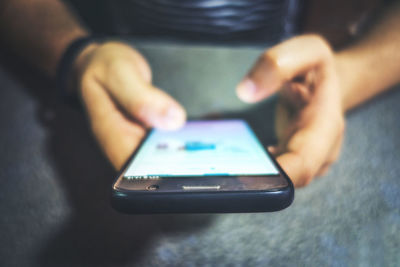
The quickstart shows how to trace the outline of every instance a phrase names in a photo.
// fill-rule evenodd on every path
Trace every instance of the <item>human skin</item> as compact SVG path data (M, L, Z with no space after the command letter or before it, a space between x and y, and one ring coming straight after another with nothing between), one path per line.
M116 42L108 42L100 45L95 44L86 48L76 61L75 68L80 95L87 112L93 133L104 152L116 169L120 169L127 159L143 137L146 128L153 127L170 130L180 128L186 120L186 114L184 108L171 97L151 84L151 70L145 59L135 50L128 45Z
M277 109L277 135L280 142L271 150L297 187L308 184L315 177L324 173L338 157L343 137L346 111L362 103L400 81L400 54L397 47L400 43L400 10L398 5L391 8L364 38L342 51L334 52L326 41L320 36L314 34L295 37L265 51L237 89L238 97L247 102L257 102L278 92L280 97ZM118 42L107 42L103 44L92 44L83 49L75 61L71 78L86 110L93 133L103 151L115 168L119 169L141 140L147 127L154 127L168 129L178 129L185 121L186 115L182 106L161 90L151 84L151 71L146 61L134 48ZM63 52L70 42L89 33L62 3L56 0L6 0L1 3L0 32L4 37L3 42L33 65L40 69L51 77L55 75L55 70Z
M276 130L279 143L270 149L297 187L307 185L317 176L325 174L331 165L338 158L343 138L345 121L345 112L400 82L400 7L398 3L389 9L378 24L358 42L339 52L334 52L326 41L318 35L305 35L296 37L269 49L262 55L249 73L239 85L237 89L238 97L247 102L257 102L278 92L280 96L276 114Z
M133 48L122 43L114 42L108 42L103 44L91 44L80 53L75 62L70 80L73 81L70 87L76 89L86 110L93 134L105 154L116 169L120 168L138 144L143 136L146 128L151 127L166 129L175 129L183 125L186 119L186 113L182 106L164 92L154 87L151 82L151 71L145 59ZM3 43L17 54L42 71L50 77L54 77L57 65L65 49L73 40L88 35L89 31L80 25L78 20L60 0L5 0L0 3L0 33L3 37Z
M279 91L279 99L276 114L276 131L279 142L277 146L270 148L271 153L278 155L277 159L297 187L308 184L316 175L324 173L328 166L337 159L339 153L344 131L344 120L338 75L336 74L334 55L328 44L320 37L316 35L305 35L291 39L268 50L263 54L245 79L238 87L237 93L240 98L247 102L257 102Z

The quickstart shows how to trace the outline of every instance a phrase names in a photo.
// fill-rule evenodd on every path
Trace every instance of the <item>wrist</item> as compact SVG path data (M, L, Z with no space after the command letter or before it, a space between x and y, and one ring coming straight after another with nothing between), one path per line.
M339 87L341 102L343 113L344 113L350 108L349 99L350 98L349 94L350 88L354 86L355 85L350 85L355 82L351 80L351 76L348 74L354 72L350 70L351 61L349 58L349 56L344 53L339 52L334 55L336 72L338 76L339 83Z
M96 42L88 44L85 48L84 47L76 57L71 67L71 71L70 82L67 89L69 93L76 94L77 94L80 89L80 81L83 73L85 69L93 54L100 45L100 44Z
M336 69L340 83L340 87L344 112L367 101L400 81L399 75L400 65L396 59L396 54L389 49L382 49L372 48L365 45L357 45L336 53L335 58Z
M64 101L74 105L78 104L77 97L75 88L77 88L77 73L79 73L77 67L81 65L81 62L83 62L94 48L96 44L96 40L92 37L87 36L79 38L71 42L64 52L58 64L57 71L56 80L56 84L58 88L60 96L63 97Z
M339 81L342 106L344 112L346 112L362 103L366 99L366 94L369 90L370 87L375 85L370 81L372 77L370 77L372 68L370 66L363 55L356 51L350 50L343 50L335 54L335 66Z

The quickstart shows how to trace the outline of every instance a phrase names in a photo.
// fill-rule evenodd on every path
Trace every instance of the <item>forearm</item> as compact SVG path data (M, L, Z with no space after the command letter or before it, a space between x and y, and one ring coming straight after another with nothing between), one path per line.
M87 35L87 30L82 27L77 19L60 0L5 0L1 3L0 14L0 31L4 45L13 49L16 54L26 59L29 63L38 68L48 75L53 77L56 71L56 67L64 51L70 42L77 38Z
M365 37L355 44L336 54L337 70L341 80L342 100L344 110L346 111L364 102L394 85L400 82L400 4L396 4L387 11L379 22Z

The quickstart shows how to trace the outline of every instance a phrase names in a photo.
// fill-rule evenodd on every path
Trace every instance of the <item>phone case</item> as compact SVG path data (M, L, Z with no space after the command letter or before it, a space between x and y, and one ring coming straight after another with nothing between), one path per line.
M203 191L195 192L170 192L166 193L162 192L147 191L139 192L125 192L112 189L112 207L121 212L138 214L159 213L234 213L257 212L270 212L282 210L287 207L293 202L294 196L294 189L292 184L289 179L289 185L282 189L271 191L256 191L212 192Z
M133 190L120 189L112 187L111 198L111 206L118 211L125 213L139 214L160 213L234 213L257 212L270 212L282 210L287 207L293 202L294 196L294 188L292 183L288 176L271 155L269 155L281 174L287 182L283 187L277 187L280 189L256 190L249 190L219 191L213 190L209 191L205 190L201 191L171 191L167 192L146 190L141 191ZM118 176L119 177L128 164L138 151L138 148L127 161ZM140 147L146 138L144 138L139 146Z

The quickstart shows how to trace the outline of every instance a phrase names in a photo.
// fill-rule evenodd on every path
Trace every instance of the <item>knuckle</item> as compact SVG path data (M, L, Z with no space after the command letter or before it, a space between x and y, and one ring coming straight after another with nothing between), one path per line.
M108 72L112 74L118 74L129 65L127 64L129 63L127 59L119 57L116 57L108 61L107 68Z
M316 34L311 34L307 35L307 37L310 41L316 44L318 48L321 52L322 56L326 59L333 59L333 51L330 44L329 43L325 38L320 35Z
M268 70L274 73L277 77L284 78L284 73L282 69L285 67L281 65L279 61L279 56L275 49L271 49L266 51L261 55L259 61L262 65L267 66Z
M330 46L328 42L325 38L318 34L309 34L305 36L310 39L314 42L318 43L318 45L320 45L322 47L330 48Z
M270 62L276 62L277 55L276 54L273 49L269 50L268 50L263 53L261 58L262 58L263 61Z
M131 67L129 61L125 59L118 58L114 58L107 63L106 66L103 71L100 72L101 75L97 75L98 79L104 82L105 86L110 88L114 88L114 90L125 88L127 87L126 81L128 76L131 71Z
M272 49L265 51L262 55L260 59L260 60L270 68L275 70L278 71L279 71L279 56L277 52L273 49Z

